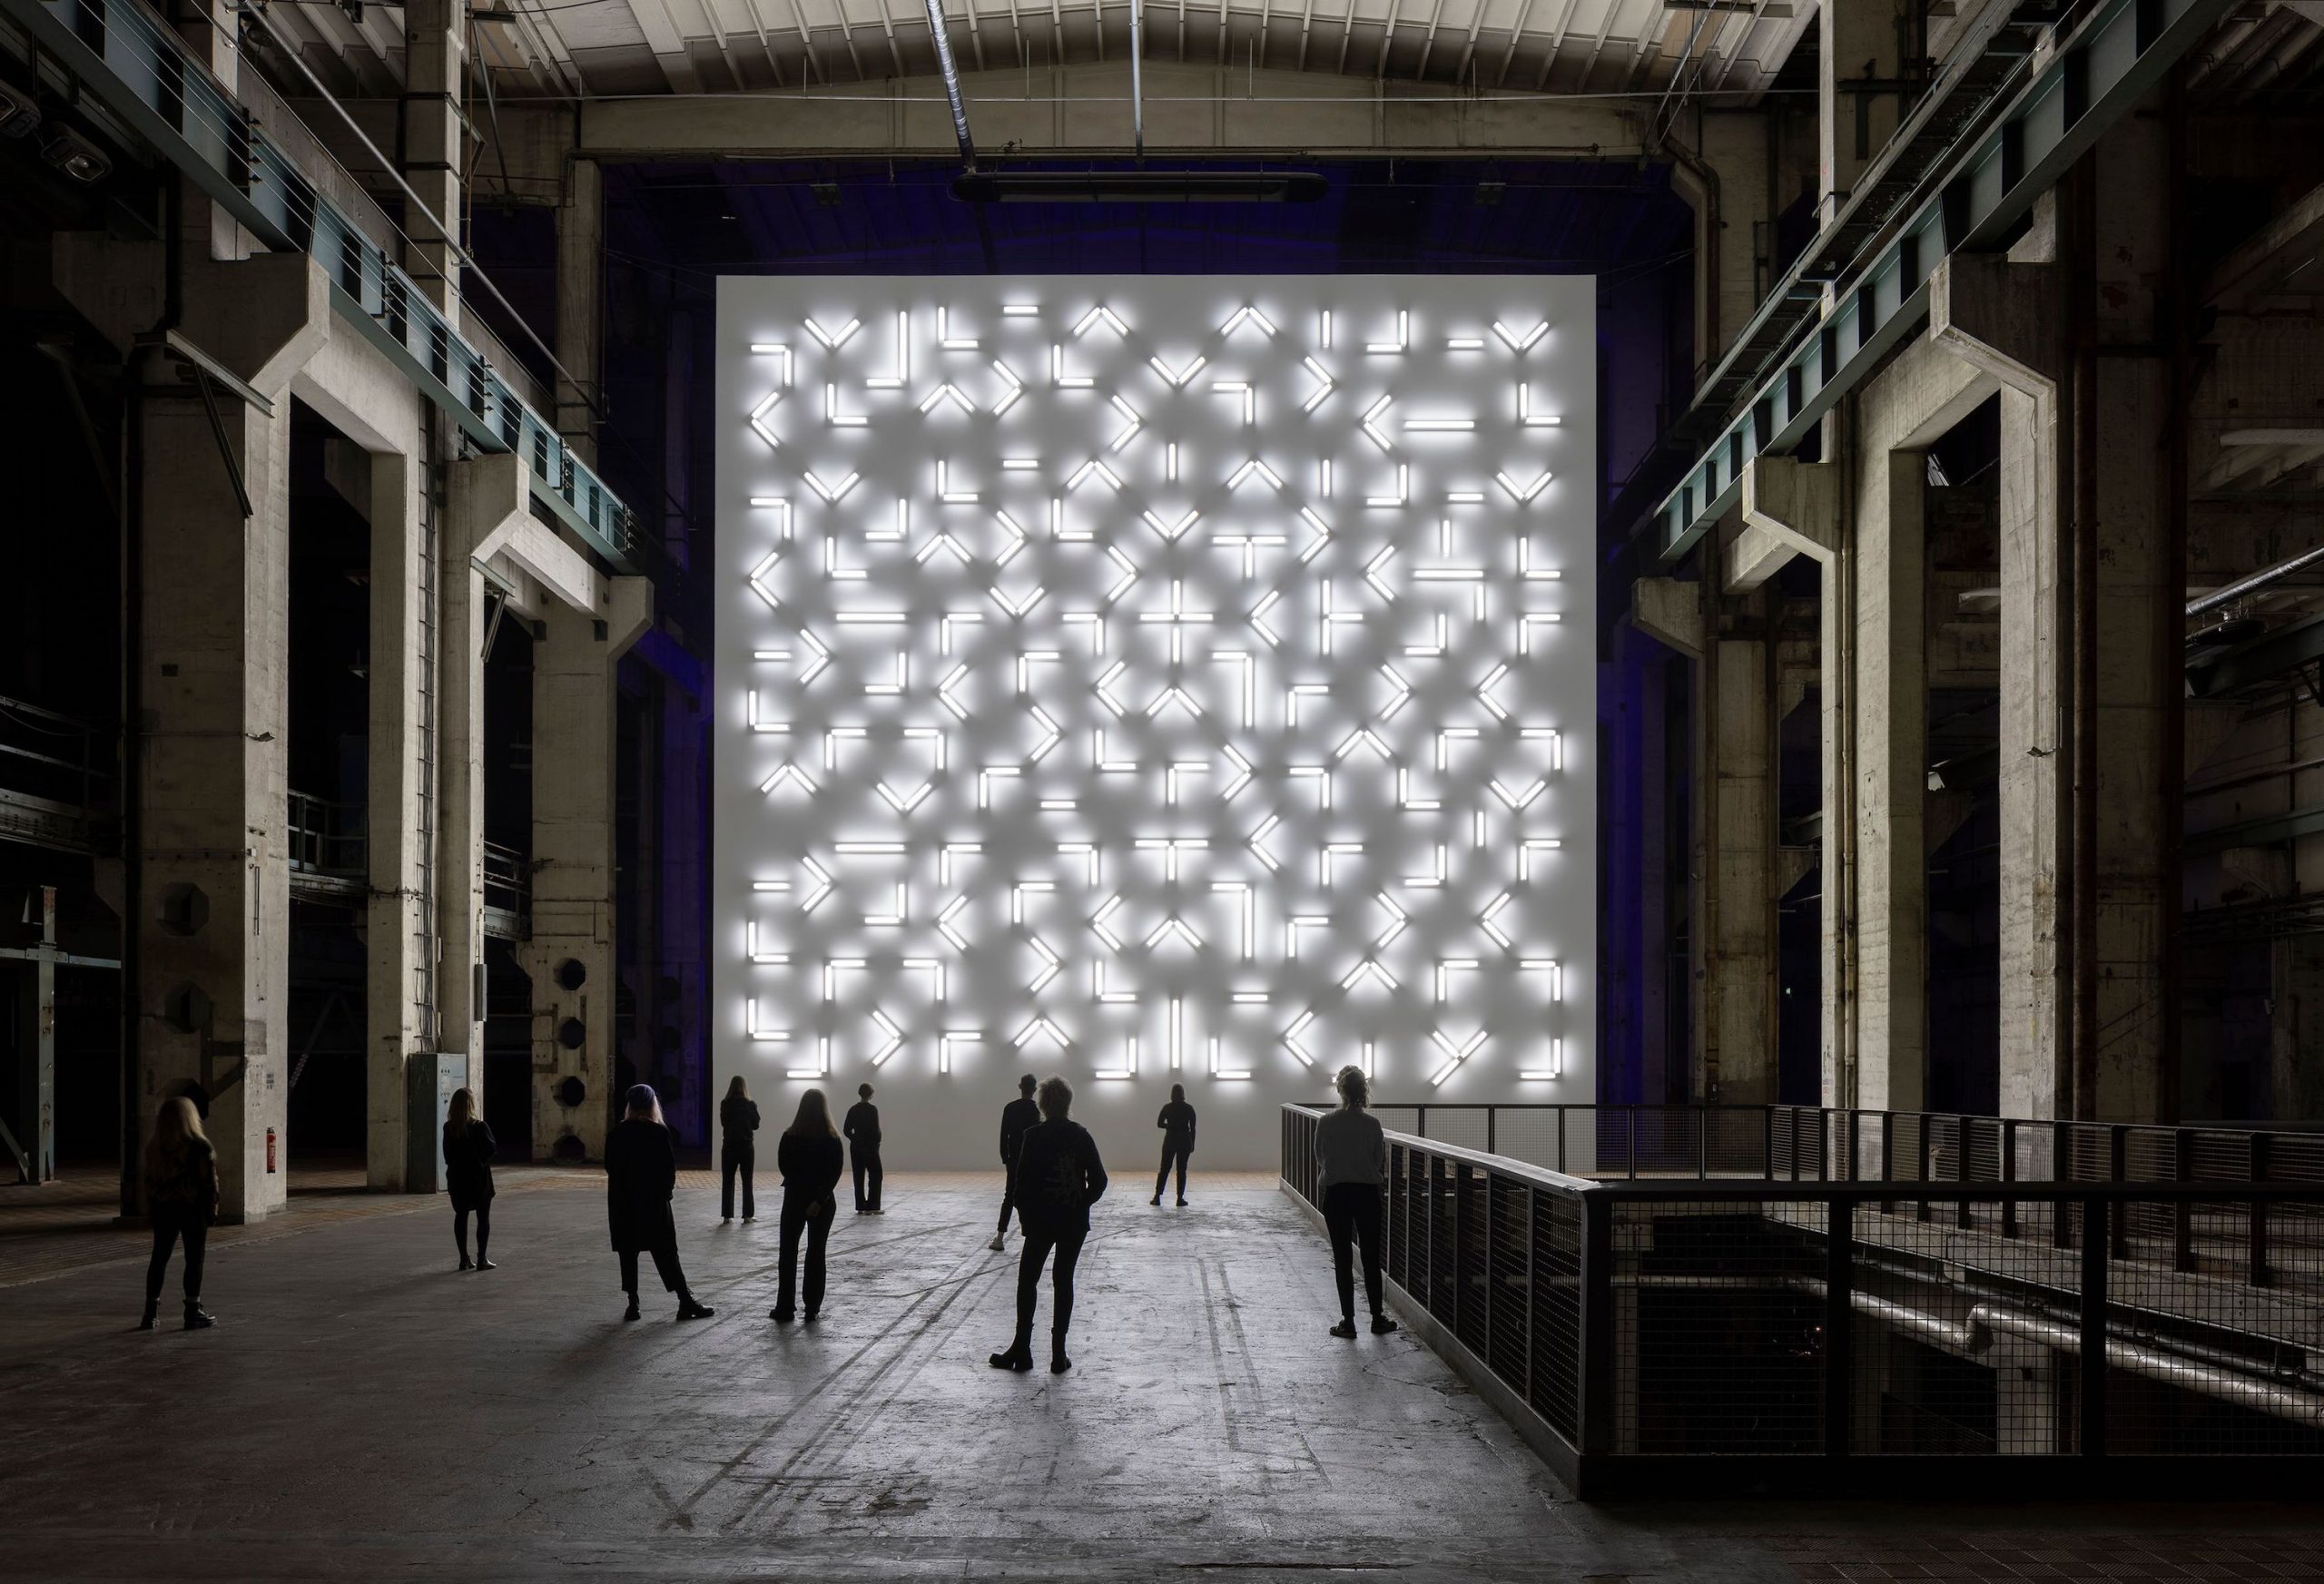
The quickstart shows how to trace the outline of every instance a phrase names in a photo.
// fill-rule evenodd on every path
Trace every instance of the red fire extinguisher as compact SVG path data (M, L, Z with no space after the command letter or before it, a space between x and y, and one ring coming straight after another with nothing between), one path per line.
M277 1133L275 1128L271 1127L267 1129L265 1152L266 1172L271 1175L277 1173Z

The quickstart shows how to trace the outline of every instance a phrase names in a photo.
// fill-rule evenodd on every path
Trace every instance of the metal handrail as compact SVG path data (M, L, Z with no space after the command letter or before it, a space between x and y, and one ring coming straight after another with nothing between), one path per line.
M1383 1195L1384 1271L1396 1308L1585 1497L1672 1491L1687 1467L1713 1468L1736 1490L1779 1476L1789 1490L1896 1489L1896 1481L1967 1491L2181 1489L2203 1479L2248 1491L2251 1481L2309 1482L2324 1449L2324 1373L2315 1370L2324 1309L2312 1287L2261 1290L2184 1265L2152 1209L2199 1216L2206 1235L2247 1224L2263 1234L2272 1213L2314 1245L2324 1213L2314 1190L2293 1184L1590 1180L1416 1134L1384 1129L1388 1168ZM1282 1183L1321 1219L1315 1106L1282 1107ZM1885 1335L1953 1355L1955 1374L1927 1377L1886 1364ZM2011 1392L1986 1396L1983 1431L1952 1382L1970 1367L2011 1376ZM1957 1209L1963 1233L1915 1228L1901 1189ZM1947 1425L1946 1411L1968 1412L1953 1439L1931 1448L1909 1430L1914 1417ZM2157 1389L2210 1400L2211 1417L2176 1414L2152 1398ZM2038 1211L2043 1236L1994 1235L2015 1205ZM2024 1387L2042 1360L2055 1362L2057 1386Z
M1969 1182L1977 1161L1991 1158L1994 1181L2032 1181L2043 1172L2073 1182L2311 1181L2324 1191L2324 1134L2232 1126L2111 1123L1947 1113L1780 1105L1401 1101L1384 1097L1371 1103L1374 1114L1411 1112L1416 1136L1446 1143L1428 1133L1431 1117L1482 1123L1483 1153L1507 1158L1505 1117L1555 1117L1557 1160L1533 1163L1563 1172L1581 1133L1573 1119L1589 1119L1594 1151L1619 1159L1622 1176L1637 1178L1647 1153L1654 1157L1647 1171L1691 1172L1699 1179L1738 1177L1790 1181ZM2204 1169L2206 1162L2227 1163L2229 1169Z

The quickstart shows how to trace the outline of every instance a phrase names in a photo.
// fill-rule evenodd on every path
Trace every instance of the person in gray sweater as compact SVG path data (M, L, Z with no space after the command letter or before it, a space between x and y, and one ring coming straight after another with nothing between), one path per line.
M1382 1192L1384 1183L1385 1148L1383 1127L1368 1110L1369 1081L1361 1068L1352 1065L1341 1068L1334 1081L1343 1104L1319 1120L1315 1133L1319 1188L1332 1252L1342 1316L1331 1333L1341 1338L1355 1338L1351 1244L1360 1244L1372 1333L1380 1335L1396 1331L1396 1323L1384 1313L1382 1263L1383 1239Z

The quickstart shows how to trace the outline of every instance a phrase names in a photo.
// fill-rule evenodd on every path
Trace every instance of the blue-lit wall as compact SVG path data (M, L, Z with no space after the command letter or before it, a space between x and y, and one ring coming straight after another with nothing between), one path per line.
M707 1139L707 733L698 689L712 623L706 592L691 569L712 564L710 374L716 279L723 274L1067 272L1257 273L1588 273L1599 278L1600 477L1610 500L1630 477L1669 408L1685 398L1691 365L1691 212L1670 191L1668 169L1620 163L1464 160L1347 162L1323 167L1329 192L1315 204L963 204L950 197L950 163L728 162L608 167L603 470L639 512L660 585L658 631L624 667L625 753L635 755L625 788L621 933L625 1067L677 1091L670 1112L694 1143ZM1600 1086L1605 1098L1656 1098L1683 1082L1683 1039L1670 1040L1669 817L1662 811L1669 708L1685 701L1665 650L1601 622L1602 962ZM477 216L479 255L546 336L555 256L547 211Z

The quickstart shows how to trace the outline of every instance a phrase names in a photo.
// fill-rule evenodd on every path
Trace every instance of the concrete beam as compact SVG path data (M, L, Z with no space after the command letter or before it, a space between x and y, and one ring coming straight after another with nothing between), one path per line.
M1744 530L1729 546L1725 566L1730 593L1758 586L1797 554L1823 562L1837 552L1841 542L1838 469L1829 465L1803 463L1788 457L1761 456L1747 460L1741 487Z
M1148 59L1143 64L1147 151L1313 158L1408 153L1451 157L1494 153L1630 162L1645 157L1644 111L1620 100L1448 92L1443 85L1280 70L1224 71L1213 64ZM568 160L671 160L881 155L956 157L957 146L940 78L911 75L873 84L852 83L770 93L591 100L573 108L501 103L497 124L476 129L500 145L478 155L470 167L479 189L499 189L504 157L508 196L541 205L566 202ZM965 103L980 148L1088 154L1130 153L1130 77L1126 61L962 74ZM394 135L389 114L369 105L354 106L358 118L375 139ZM336 137L327 105L301 113L327 143Z
M1633 622L1639 630L1690 659L1699 660L1703 654L1704 636L1699 588L1696 584L1667 578L1640 578L1633 584Z
M237 261L190 261L182 272L185 333L193 344L271 400L285 392L293 379L332 339L329 278L314 258L302 254L265 254Z
M2053 391L2062 330L2062 271L2056 264L2014 261L1998 256L1960 253L1940 260L1930 280L1929 339L1937 346L1997 379L2004 388L2036 396Z

